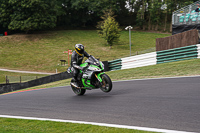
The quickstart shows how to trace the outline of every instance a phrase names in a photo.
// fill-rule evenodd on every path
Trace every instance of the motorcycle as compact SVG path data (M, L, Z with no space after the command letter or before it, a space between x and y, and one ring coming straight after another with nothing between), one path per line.
M80 70L79 74L77 80L78 78L77 85L74 80L75 79L72 79L70 84L73 91L76 95L84 95L86 91L86 90L99 89L99 88L104 92L110 92L112 89L112 82L110 78L106 73L105 75L104 68L104 64L100 61L96 59L92 56L90 56L85 62L80 65L80 66L84 68L83 70ZM68 68L67 72L70 73L71 73L73 68Z

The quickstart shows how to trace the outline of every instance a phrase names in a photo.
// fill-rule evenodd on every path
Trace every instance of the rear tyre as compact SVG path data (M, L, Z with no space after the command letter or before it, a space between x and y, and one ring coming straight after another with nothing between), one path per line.
M79 89L71 85L71 87L74 93L79 96L84 95L86 91L85 89ZM73 82L73 78L72 81L70 82Z
M103 74L101 75L102 81L102 85L100 89L104 92L108 93L109 92L112 90L112 82L110 78L107 74Z

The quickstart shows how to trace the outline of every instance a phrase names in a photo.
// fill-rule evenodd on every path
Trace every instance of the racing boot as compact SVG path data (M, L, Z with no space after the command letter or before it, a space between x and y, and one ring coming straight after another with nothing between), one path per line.
M75 78L72 78L70 85L71 85L76 88L80 88L78 84L78 80L74 77Z

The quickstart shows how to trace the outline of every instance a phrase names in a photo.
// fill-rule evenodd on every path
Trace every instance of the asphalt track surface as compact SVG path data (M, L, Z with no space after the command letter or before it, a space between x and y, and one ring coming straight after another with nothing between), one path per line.
M24 116L29 117L47 118L56 119L72 120L104 123L125 125L134 126L154 128L183 131L200 132L200 77L186 77L182 78L172 78L158 79L142 80L122 81L113 83L113 90L109 93L105 93L100 90L88 90L84 96L77 96L74 94L69 86L55 88L51 88L32 91L10 94L4 95L0 95L0 115Z

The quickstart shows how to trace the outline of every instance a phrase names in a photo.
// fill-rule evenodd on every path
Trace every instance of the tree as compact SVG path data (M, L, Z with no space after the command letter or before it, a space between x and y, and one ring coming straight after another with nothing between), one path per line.
M57 13L57 9L56 0L13 0L9 0L9 4L12 8L12 12L10 15L10 22L8 26L9 29L13 30L17 30L26 31L26 33L31 30L38 30L51 28L56 27Z
M149 30L157 30L159 25L163 25L163 30L166 31L167 26L171 21L173 12L198 0L0 0L0 27L4 27L5 29L26 31L27 32L31 30L43 30L51 28L58 26L79 27L84 26L92 26L96 25L102 15L104 10L108 9L112 9L117 17L115 18L120 24L124 26L136 24L140 26L141 28L146 29L147 25Z
M121 11L120 8L120 1L124 1L122 0L72 0L70 1L71 5L71 9L73 10L73 16L76 16L77 19L78 17L78 21L82 23L82 24L84 27L86 23L90 21L90 22L93 21L99 21L99 17L103 15L103 11L110 8L111 9L112 7L113 11L117 12ZM95 23L97 22L93 22Z
M2 25L2 27L7 28L10 22L10 15L12 11L11 6L8 1L9 0L0 0L0 4L1 2L0 7L0 25Z
M104 15L101 18L104 20L100 22L99 22L97 26L97 28L98 28L102 29L98 31L99 36L105 39L110 46L111 49L111 47L113 44L113 43L118 41L120 36L120 34L121 28L120 30L119 25L115 20L114 16L113 16L114 14L111 9L109 10L104 11Z

